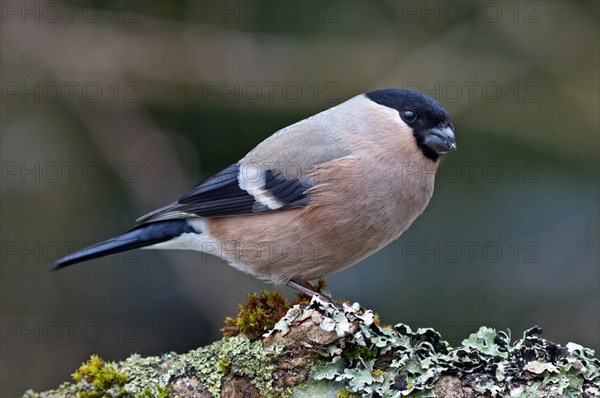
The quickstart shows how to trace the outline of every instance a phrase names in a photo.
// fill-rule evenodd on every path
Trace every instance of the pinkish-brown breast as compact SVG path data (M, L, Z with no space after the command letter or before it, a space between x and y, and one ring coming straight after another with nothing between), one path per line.
M241 217L214 218L207 221L207 233L220 243L225 258L234 266L248 273L280 283L284 283L289 280L302 281L315 279L338 271L355 263L386 245L399 236L425 208L433 190L433 176L417 176L411 168L411 174L388 172L385 176L375 177L372 169L358 165L366 160L350 156L324 167L318 168L319 178L322 183L311 189L312 203L306 208ZM369 190L358 190L353 181L368 181ZM403 180L404 189L394 188Z

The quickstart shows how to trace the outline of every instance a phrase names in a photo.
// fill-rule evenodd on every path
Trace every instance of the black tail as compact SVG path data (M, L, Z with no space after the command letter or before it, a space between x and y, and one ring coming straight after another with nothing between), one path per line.
M54 262L54 270L58 269L81 262L105 256L148 246L167 241L188 232L198 232L191 227L185 219L177 219L175 220L160 221L153 223L139 226L124 234L88 247L64 257Z

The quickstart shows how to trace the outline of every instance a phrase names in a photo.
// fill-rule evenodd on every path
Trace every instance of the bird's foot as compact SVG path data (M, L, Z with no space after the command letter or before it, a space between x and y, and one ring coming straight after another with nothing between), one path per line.
M340 306L333 301L332 297L321 291L326 288L326 283L324 279L320 279L317 285L313 285L307 282L301 284L291 280L286 283L286 287L287 286L298 291L298 297L297 302L309 302L314 296L320 301L330 304L336 307Z

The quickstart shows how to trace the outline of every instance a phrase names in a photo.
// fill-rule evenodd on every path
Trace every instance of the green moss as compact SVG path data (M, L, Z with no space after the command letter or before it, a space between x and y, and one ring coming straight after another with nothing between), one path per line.
M77 382L82 382L82 388L76 392L77 398L109 398L118 396L122 394L122 388L126 383L128 378L125 374L118 371L114 363L107 363L96 355L92 355L88 361L83 363L72 375L73 380Z
M274 327L277 321L281 319L293 305L308 305L312 298L302 293L298 293L295 301L290 304L285 297L280 292L264 290L258 295L252 293L247 295L246 300L244 304L239 305L238 313L235 318L229 317L224 320L225 325L221 330L224 335L229 337L243 334L251 339L256 339ZM304 286L318 293L326 296L330 296L325 279L320 278L315 286L306 282Z
M248 294L245 303L239 306L238 314L235 319L230 317L225 318L225 327L221 330L225 336L234 336L239 334L243 334L251 339L256 339L272 328L279 319L285 315L290 306L286 298L280 292L268 291L264 290L258 296L254 294Z
M342 358L344 359L344 363L350 365L356 360L360 358L363 362L372 359L376 357L377 351L368 347L355 344L349 344L342 350Z
M168 398L170 393L170 389L167 387L162 387L158 384L155 385L156 392L157 393L155 393L149 389L145 389L138 398Z
M352 393L344 389L337 391L336 392L336 398L356 398L360 397L358 394Z
M374 378L379 378L384 376L385 374L385 372L383 370L379 369L374 369L371 373Z
M231 370L231 367L232 363L230 359L226 357L222 358L221 359L217 367L219 372L224 374L225 375L229 374Z

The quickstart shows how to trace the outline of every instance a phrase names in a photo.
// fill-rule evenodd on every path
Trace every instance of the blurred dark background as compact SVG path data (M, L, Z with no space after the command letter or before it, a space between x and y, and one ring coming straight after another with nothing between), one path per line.
M455 120L459 150L446 158L439 173L434 196L427 210L399 240L359 264L329 278L331 292L378 311L383 322L435 327L454 345L482 325L511 329L516 337L531 325L542 325L546 337L563 345L571 341L600 349L599 201L599 3L595 1L462 2L412 1L305 1L277 2L157 1L87 2L3 1L1 5L1 138L2 178L1 233L2 397L18 396L28 389L54 388L93 352L114 361L135 352L145 355L186 351L218 339L224 316L233 315L246 294L273 286L238 272L221 261L192 252L139 251L94 261L57 273L48 273L50 262L74 249L128 230L137 216L169 202L211 174L239 159L261 140L281 128L363 92L386 87L414 88L439 99Z

